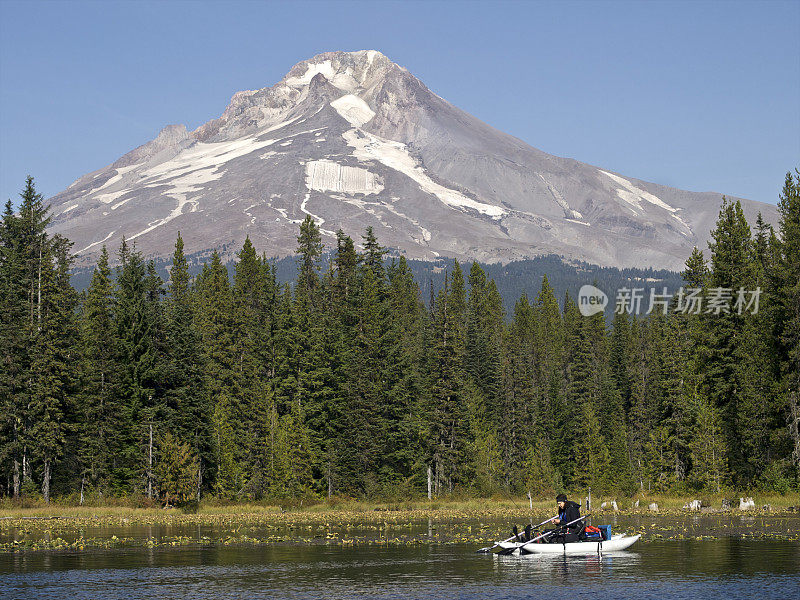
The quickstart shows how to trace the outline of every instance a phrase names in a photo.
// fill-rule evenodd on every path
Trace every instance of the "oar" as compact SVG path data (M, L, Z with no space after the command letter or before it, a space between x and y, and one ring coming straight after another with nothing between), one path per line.
M516 539L519 535L515 535L496 543L490 547L482 548L476 551L478 553L486 553L499 546L500 544ZM558 517L555 516L535 526L535 530L553 520Z
M540 535L533 539L527 542L518 544L514 547L502 550L497 554L502 555L508 555L512 553L515 549L521 548L529 544L533 543L554 533L554 531L550 531ZM563 529L588 517L592 513L587 513L587 514L566 524L561 525L558 529Z
M562 525L557 529L561 530L567 528L571 525L589 517L592 513L587 513L587 514L566 524ZM520 545L520 550L522 551L526 545L538 541L538 539L547 537L555 532L553 531L550 532L547 532L538 537L533 539L526 543Z

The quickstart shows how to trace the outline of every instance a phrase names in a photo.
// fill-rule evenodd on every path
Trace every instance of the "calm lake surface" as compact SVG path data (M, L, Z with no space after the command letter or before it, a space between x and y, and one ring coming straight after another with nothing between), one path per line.
M8 600L20 598L191 598L220 600L238 598L440 598L444 599L523 598L668 598L800 598L800 542L781 540L750 540L725 538L714 540L672 540L637 543L630 551L591 557L559 556L501 557L475 554L475 544L426 544L380 547L350 547L313 545L239 546L211 546L98 550L79 552L49 551L0 554L0 598Z

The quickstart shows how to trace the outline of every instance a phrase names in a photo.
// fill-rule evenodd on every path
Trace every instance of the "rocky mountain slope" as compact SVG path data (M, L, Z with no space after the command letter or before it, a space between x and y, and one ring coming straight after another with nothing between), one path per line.
M92 264L103 244L116 249L123 235L150 256L170 256L178 230L185 239L187 253L219 249L230 259L248 234L258 249L280 257L295 251L298 222L310 214L320 226L325 244L332 245L339 227L356 239L371 224L382 243L413 258L430 259L441 255L496 263L553 253L602 265L680 269L694 245L704 247L717 215L722 194L689 192L649 183L573 160L551 156L485 124L436 95L409 72L376 51L324 53L294 66L278 84L258 90L237 92L222 115L191 132L181 125L167 125L156 138L99 170L82 177L50 200L54 217L50 229L72 238L81 264ZM769 222L777 222L775 206L743 200L745 212L751 223L759 210Z

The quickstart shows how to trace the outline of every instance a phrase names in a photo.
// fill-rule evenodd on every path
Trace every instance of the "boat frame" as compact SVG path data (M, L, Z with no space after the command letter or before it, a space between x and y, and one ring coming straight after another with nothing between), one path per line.
M502 542L499 546L503 549L514 549L511 554L525 556L539 554L567 554L582 555L601 554L607 552L614 552L626 550L640 539L641 535L627 536L617 533L607 540L597 541L586 541L559 543L532 543Z

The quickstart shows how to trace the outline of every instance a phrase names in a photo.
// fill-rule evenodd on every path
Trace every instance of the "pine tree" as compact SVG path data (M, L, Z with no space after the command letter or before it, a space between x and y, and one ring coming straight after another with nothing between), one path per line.
M430 369L431 385L431 402L428 412L432 441L434 488L436 494L446 491L452 491L460 476L463 468L462 454L467 443L464 414L464 328L466 313L466 301L463 278L460 268L456 261L451 279L445 276L445 284L436 299L432 327L432 348Z
M293 370L290 378L294 389L284 388L289 393L285 400L287 412L294 411L295 417L310 415L315 422L319 420L324 402L323 397L326 393L324 381L330 377L324 362L322 321L322 293L318 262L322 252L320 229L308 216L301 224L297 250L298 258L298 281L291 309L291 326L287 333L288 340L291 345L291 351L287 348L287 357L292 360ZM311 439L312 435L307 429L308 423L295 420L292 425L301 437ZM311 457L314 449L307 448Z
M565 327L567 339L567 360L565 376L566 383L564 403L556 413L556 429L558 437L559 465L563 467L561 473L566 485L585 485L594 480L597 475L596 469L605 464L607 459L596 462L594 456L589 461L586 452L593 452L598 444L602 445L602 439L594 436L600 436L600 426L597 410L600 398L598 382L595 370L595 348L590 321L579 313L577 305L568 297L565 303ZM596 430L589 434L585 429L596 425ZM591 419L591 424L585 421Z
M536 394L541 394L540 383L535 378L536 366L534 356L537 341L535 337L536 328L534 311L524 294L515 306L514 316L505 339L504 356L504 391L500 413L498 437L504 450L506 483L525 481L524 472L530 475L532 467L530 452L535 449L537 457L541 458L545 452L549 463L549 448L539 409L542 404Z
M337 249L333 264L334 272L330 274L326 289L327 296L325 318L326 341L330 348L328 352L331 364L331 374L336 382L335 393L329 397L326 414L320 413L317 418L325 422L315 426L312 418L312 429L324 434L322 457L322 473L329 497L338 492L357 490L356 456L350 443L349 434L351 425L349 408L350 397L345 383L348 379L355 331L358 323L358 309L360 295L357 270L359 260L352 239L339 230L337 234Z
M283 494L290 497L300 497L312 494L312 465L313 459L310 448L310 443L303 413L302 405L295 404L289 413L283 416L280 431L279 448L278 452L282 466L283 479L282 486Z
M197 486L196 475L199 469L197 458L193 453L190 445L175 437L167 431L161 438L158 445L158 459L155 474L160 494L167 506L171 503L184 504L195 498Z
M267 473L267 457L272 450L267 442L271 430L273 409L273 395L265 377L269 342L269 314L273 308L268 305L268 282L264 279L267 274L248 236L237 256L234 274L232 317L234 331L233 344L235 376L237 380L237 395L240 399L235 420L242 425L237 432L245 450L244 461L250 471L248 489L251 494L261 497L266 494L272 483Z
M363 237L364 242L363 263L365 267L373 272L377 279L381 279L384 273L383 258L386 253L386 249L380 246L374 233L372 226L368 226Z
M559 465L567 460L568 446L561 436L562 430L557 427L557 420L564 407L564 323L557 299L547 277L543 276L542 285L534 306L534 337L531 347L533 353L532 358L535 368L534 388L537 393L535 413L539 421L538 431L545 438L547 448L558 477L561 477Z
M116 350L117 361L120 366L118 392L121 403L121 417L123 421L116 446L112 474L114 487L121 490L144 489L152 495L152 475L147 469L149 450L149 429L160 418L155 409L154 388L158 363L154 340L156 324L147 296L148 290L147 269L140 252L130 248L124 238L119 253L120 264L117 268L117 280L115 304L115 319L118 344Z
M756 221L756 227L753 245L754 258L759 270L763 273L769 269L770 257L769 241L774 231L771 225L767 224L763 218L761 212L759 212Z
M297 239L298 243L297 252L299 256L298 294L306 294L308 302L315 303L315 293L319 285L318 270L318 261L323 249L319 227L314 222L311 216L307 216L300 226L300 233Z
M604 491L608 489L608 480L609 454L602 435L600 421L596 413L592 402L584 401L576 418L580 423L580 435L576 438L574 450L575 470L572 480L572 485L580 489L592 489Z
M526 490L533 495L543 496L548 495L552 496L553 492L562 488L560 478L553 466L548 447L544 439L538 438L528 447L522 469L521 478Z
M349 478L360 492L374 495L390 474L385 471L381 473L382 460L391 431L391 425L385 420L386 412L391 413L391 408L386 406L390 386L387 360L388 356L389 335L385 274L382 264L376 262L370 263L370 257L365 255L359 270L355 309L355 328L350 339L350 350L345 357L345 411L351 416L347 434L357 451L346 460L350 474Z
M774 305L771 311L772 331L772 344L775 349L779 366L779 393L784 405L790 440L790 455L796 478L800 481L800 172L796 169L794 175L787 173L778 204L780 238L773 237L771 243L775 264L770 279L770 284Z
M470 291L467 309L465 368L484 398L487 406L487 417L492 425L496 425L499 416L501 389L501 358L504 318L501 299L493 282L487 282L483 271L476 261L472 263L469 278Z
M77 358L77 341L78 335L75 311L78 297L70 284L70 242L61 236L55 236L43 250L41 270L41 320L35 338L31 368L33 384L30 403L30 435L32 456L40 462L42 467L42 495L45 502L49 502L53 468L56 462L63 456L67 433L67 424L63 421L75 391L76 381L72 364Z
M602 437L608 456L607 462L597 478L605 490L619 490L626 493L634 492L635 486L630 465L630 460L624 402L610 373L605 372L601 375L599 417L602 430ZM599 461L601 465L604 459L602 455Z
M25 300L26 317L22 323L22 338L25 348L24 353L19 356L23 387L23 391L19 398L21 406L15 407L18 421L17 426L20 455L22 485L33 489L33 475L31 453L34 441L31 435L32 417L30 413L30 406L36 385L33 364L35 343L43 327L43 308L48 299L44 288L48 278L48 268L52 268L52 258L50 243L46 230L50 220L42 195L37 192L34 185L33 178L28 176L24 190L20 195L19 215L14 226L17 252L15 262L19 267L19 291Z
M717 314L713 313L703 315L710 335L709 357L704 369L707 375L705 390L721 413L724 433L728 449L728 464L733 474L738 475L743 472L742 439L749 434L739 428L742 372L745 367L739 354L739 343L744 331L746 316L723 310ZM745 219L739 202L729 202L724 197L716 228L711 232L712 240L708 243L712 254L708 291L749 289L753 282L753 272L750 228Z
M165 307L165 364L162 371L165 381L164 403L172 415L169 426L174 436L188 444L192 455L196 457L197 471L194 475L198 495L203 485L203 473L209 469L213 459L209 426L211 415L208 395L204 385L201 337L198 332L188 265L184 252L184 242L179 232L175 244Z
M695 416L695 428L690 442L691 456L693 467L690 474L690 481L697 489L705 489L719 493L727 475L726 448L723 438L719 412L708 399L699 394L694 390L691 397Z
M107 249L103 246L83 304L81 330L83 359L82 364L82 389L79 443L82 468L82 487L87 483L103 492L107 488L115 445L116 434L124 424L119 420L123 409L118 404L115 389L118 377L118 366L115 355L116 337L114 318L114 283L112 278Z
M0 230L0 428L0 465L10 474L9 493L15 498L20 496L21 491L24 449L24 428L26 421L26 399L25 395L26 367L28 363L27 324L28 307L26 301L26 293L20 219L15 217L10 200L6 203Z
M221 261L219 253L215 251L212 255L211 264L204 268L195 285L197 301L196 319L203 346L204 387L208 396L208 405L212 415L212 443L214 451L216 470L215 490L220 496L229 497L237 495L246 483L244 472L243 448L236 443L240 426L237 416L241 414L238 384L235 367L233 302L227 270Z
M387 292L387 348L386 367L388 394L382 410L382 420L386 425L384 455L384 463L395 482L405 481L423 472L420 451L415 434L418 400L425 394L423 381L425 332L424 307L420 297L420 291L405 258L401 256L397 262L393 260L387 272L388 283Z

